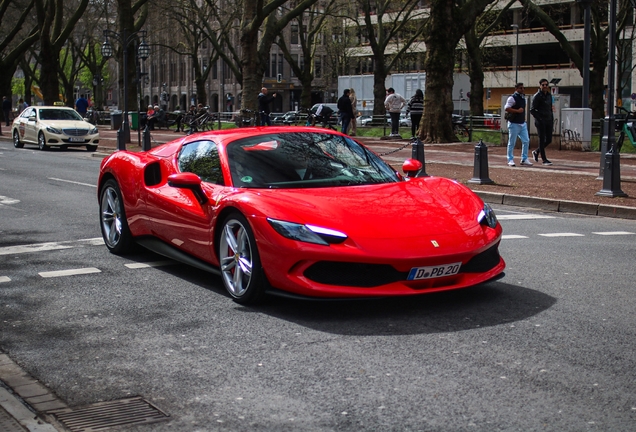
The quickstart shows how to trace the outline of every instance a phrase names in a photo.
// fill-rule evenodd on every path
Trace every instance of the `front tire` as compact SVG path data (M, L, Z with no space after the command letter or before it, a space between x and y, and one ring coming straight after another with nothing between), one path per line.
M98 146L96 145L86 145L86 148L88 152L95 152L97 150Z
M103 239L108 249L114 254L121 255L131 252L134 246L134 240L129 228L126 217L121 191L117 183L114 179L109 179L103 186L100 196L100 225Z
M23 144L20 140L19 132L16 130L14 130L13 135L13 143L15 148L23 148L24 146L24 142Z
M46 143L46 140L44 135L41 131L38 136L38 145L40 150L45 151L49 149L49 147Z
M259 302L264 297L267 281L262 267L253 232L246 218L239 213L231 213L223 222L219 240L218 252L224 286L229 294L237 303L246 304Z

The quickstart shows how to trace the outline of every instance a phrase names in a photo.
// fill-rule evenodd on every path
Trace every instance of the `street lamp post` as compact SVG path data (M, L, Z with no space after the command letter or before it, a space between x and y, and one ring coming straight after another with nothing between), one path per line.
M138 45L137 57L145 60L149 55L150 51L148 46L144 41L146 34L145 30L137 31L129 34L124 30L121 34L108 29L103 32L105 39L101 51L103 57L108 58L112 57L113 53L113 49L108 38L111 37L117 40L122 47L123 51L124 110L123 119L118 138L118 150L126 150L126 143L130 143L130 130L128 124L128 85L127 81L128 69L127 59L128 55L128 47L133 41L137 41L137 36L142 35L142 42Z
M589 108L589 95L590 73L589 67L590 63L590 47L591 19L590 12L592 0L577 0L578 3L584 7L584 39L583 62L583 81L582 104L583 108Z
M518 24L512 24L511 27L516 30L516 35L515 56L515 87L518 82L519 59L519 53L518 49L519 43L519 28Z
M603 139L606 139L608 151L604 156L603 189L595 195L611 197L623 197L628 196L620 189L620 155L615 147L616 142L615 135L615 121L614 108L615 86L615 63L616 41L616 18L617 0L610 0L609 25L609 54L607 104L608 115L605 120L605 129Z

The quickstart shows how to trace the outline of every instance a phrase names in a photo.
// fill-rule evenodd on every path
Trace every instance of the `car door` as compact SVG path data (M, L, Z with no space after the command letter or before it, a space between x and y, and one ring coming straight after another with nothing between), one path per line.
M37 125L36 110L32 107L27 107L23 112L20 117L20 133L24 142L33 143L37 143Z
M216 144L208 140L201 140L184 145L177 157L178 172L191 172L198 175L203 180L202 189L209 200L202 204L191 189L170 186L167 182L163 182L156 186L147 188L147 212L151 229L155 236L184 251L208 262L216 263L214 256L212 232L211 227L216 215L216 207L217 197L224 192L225 188L219 157Z

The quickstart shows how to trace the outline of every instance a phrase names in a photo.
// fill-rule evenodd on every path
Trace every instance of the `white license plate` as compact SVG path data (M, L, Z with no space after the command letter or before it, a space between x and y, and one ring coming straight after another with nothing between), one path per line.
M459 271L461 266L461 262L449 264L436 266L420 267L415 267L410 270L407 280L418 280L435 278L456 275Z
M86 140L82 137L69 137L69 141L72 142L83 142Z

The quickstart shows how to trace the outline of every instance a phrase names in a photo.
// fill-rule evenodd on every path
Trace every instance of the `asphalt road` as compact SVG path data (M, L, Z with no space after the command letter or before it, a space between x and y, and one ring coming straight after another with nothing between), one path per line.
M225 294L219 277L146 253L124 258L110 254L100 241L95 183L100 160L82 151L14 150L9 143L0 142L0 276L10 280L0 283L0 349L72 407L140 394L170 416L170 421L123 430L160 431L256 430L287 431L379 430L472 431L520 430L527 431L633 431L636 425L636 325L634 287L636 244L636 221L548 213L512 207L496 207L506 234L500 249L508 264L504 280L467 290L411 298L364 301L312 302L273 298L261 306L250 308L237 305ZM67 276L51 273L71 269L96 269L90 273ZM155 263L151 267L134 268L136 263ZM46 242L54 243L38 247L18 248Z

